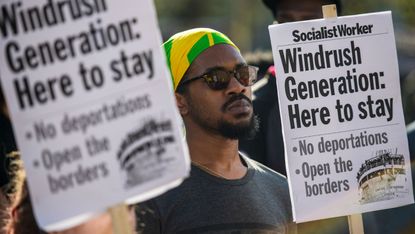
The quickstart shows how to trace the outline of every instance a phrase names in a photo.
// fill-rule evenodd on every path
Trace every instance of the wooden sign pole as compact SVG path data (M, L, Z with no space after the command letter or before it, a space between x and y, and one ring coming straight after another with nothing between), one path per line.
M328 5L324 5L322 6L323 18L327 19L332 18L336 18L337 16L337 8L335 4L332 4Z
M348 215L348 219L349 231L350 234L364 234L364 229L363 225L362 214L354 214L352 215ZM326 19L330 19L337 18L337 9L335 4L331 4L329 5L323 5L322 7L323 17Z
M364 234L364 229L363 225L362 214L354 214L352 215L348 215L348 219L349 231L350 234Z
M111 216L113 229L113 233L116 234L133 234L132 230L132 226L130 222L131 216L130 218L129 213L127 205L123 203L122 203L120 204L119 204L109 208L108 210Z

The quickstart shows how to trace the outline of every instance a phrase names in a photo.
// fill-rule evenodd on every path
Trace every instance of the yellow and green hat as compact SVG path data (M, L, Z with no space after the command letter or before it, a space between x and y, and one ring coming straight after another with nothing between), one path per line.
M167 59L167 63L173 80L174 90L175 90L183 77L185 73L193 61L206 49L214 45L219 44L228 44L233 46L237 48L233 42L225 35L215 30L207 28L196 28L194 29L188 30L175 34L164 43L163 44Z

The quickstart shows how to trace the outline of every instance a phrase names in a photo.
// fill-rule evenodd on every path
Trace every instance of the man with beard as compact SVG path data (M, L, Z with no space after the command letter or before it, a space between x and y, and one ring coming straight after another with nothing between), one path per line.
M139 233L296 233L296 227L292 220L291 208L286 179L268 168L238 153L238 139L252 136L258 124L253 112L250 87L256 80L257 68L247 65L239 50L229 38L217 31L205 28L197 28L176 34L163 44L174 85L177 105L184 122L192 165L190 176L178 187L145 203L136 205L137 225Z

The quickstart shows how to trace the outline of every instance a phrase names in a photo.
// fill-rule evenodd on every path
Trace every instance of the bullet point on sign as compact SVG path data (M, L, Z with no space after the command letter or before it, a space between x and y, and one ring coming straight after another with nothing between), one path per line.
M33 164L35 166L33 167L38 167L39 165L39 163L36 159Z
M33 138L32 137L32 134L29 132L26 133L26 138L29 139Z
M295 173L298 174L300 174L300 170L298 169L296 169Z
M296 152L297 152L297 147L293 147L293 151Z

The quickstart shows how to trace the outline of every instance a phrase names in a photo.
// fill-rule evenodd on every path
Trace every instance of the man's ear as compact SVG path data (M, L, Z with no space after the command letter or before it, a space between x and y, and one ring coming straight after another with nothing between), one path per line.
M176 92L175 95L176 99L176 103L180 113L182 116L187 115L188 111L188 107L186 99L182 94Z

